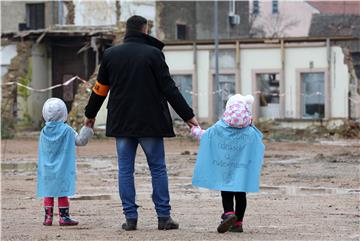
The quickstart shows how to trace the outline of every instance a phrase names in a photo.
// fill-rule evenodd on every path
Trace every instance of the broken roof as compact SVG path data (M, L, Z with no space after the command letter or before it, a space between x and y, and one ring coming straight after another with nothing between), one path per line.
M27 30L18 32L4 33L1 34L1 37L18 38L29 38L33 37L38 38L37 42L46 36L62 36L67 37L65 36L71 37L75 36L79 37L86 36L100 36L103 38L111 39L115 38L115 33L121 31L116 25L110 26L86 26L64 25L54 25L49 28L45 29L31 30Z

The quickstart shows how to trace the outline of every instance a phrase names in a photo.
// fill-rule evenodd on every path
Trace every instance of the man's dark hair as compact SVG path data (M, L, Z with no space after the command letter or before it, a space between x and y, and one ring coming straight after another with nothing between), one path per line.
M127 20L126 25L126 30L127 32L132 31L136 31L141 32L146 24L147 24L147 20L143 17L137 15L133 15Z

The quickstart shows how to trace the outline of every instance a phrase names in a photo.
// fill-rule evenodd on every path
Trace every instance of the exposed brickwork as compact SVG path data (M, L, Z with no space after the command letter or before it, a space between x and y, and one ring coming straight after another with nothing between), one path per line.
M74 5L73 1L65 1L63 2L68 11L66 17L66 24L74 24L75 18L75 3Z
M78 130L83 126L85 116L84 115L85 106L86 106L92 91L91 89L94 84L95 84L98 71L98 66L86 84L83 83L79 84L78 89L73 102L72 109L69 114L68 119L68 123L74 128Z

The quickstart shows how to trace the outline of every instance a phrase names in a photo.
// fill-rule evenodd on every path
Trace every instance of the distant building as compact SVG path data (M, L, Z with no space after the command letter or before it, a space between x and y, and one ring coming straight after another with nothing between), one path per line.
M214 38L214 1L156 1L156 15L157 37L163 40L205 40ZM220 39L235 39L244 37L248 37L249 29L249 3L246 1L239 1L231 0L229 1L218 1L218 30Z
M1 1L1 34L2 40L1 53L2 57L1 68L2 83L11 81L16 82L23 81L23 83L37 89L41 89L60 84L76 75L86 80L92 75L96 67L100 63L105 49L122 40L124 29L124 21L134 14L142 15L154 23L155 13L155 1L64 1L60 1ZM13 92L7 93L10 87L3 88L3 97L11 100L7 112L12 114L18 120L30 119L34 126L38 126L41 121L41 106L48 97L57 97L64 100L70 111L80 81L74 81L68 85L44 92L25 91L19 88Z

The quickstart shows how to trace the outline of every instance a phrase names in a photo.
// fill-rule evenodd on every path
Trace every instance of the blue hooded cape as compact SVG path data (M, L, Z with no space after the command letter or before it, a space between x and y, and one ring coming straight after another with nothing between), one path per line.
M208 129L205 132L201 138L199 150L193 174L192 183L195 186L216 190L236 192L259 192L259 182L263 160L265 147L262 141L263 134L255 127L251 126L243 128L237 128L231 127L222 120L220 120Z
M37 197L57 197L70 196L75 194L76 182L76 162L75 139L75 131L68 125L62 122L46 122L46 126L42 129L39 140L38 157L38 169L37 192Z

